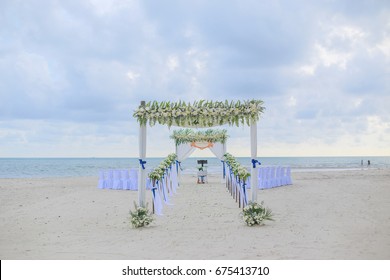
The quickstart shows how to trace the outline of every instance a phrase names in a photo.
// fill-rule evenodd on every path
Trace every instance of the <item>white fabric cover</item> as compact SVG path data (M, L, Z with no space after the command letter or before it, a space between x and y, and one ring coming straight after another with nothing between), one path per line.
M213 146L209 148L210 150L218 159L223 160L224 155L226 152L226 145L219 142L215 142L217 143L213 143Z
M105 177L104 172L102 169L99 173L99 177L98 186L99 189L103 189L107 188L106 180Z
M156 186L157 187L153 190L152 191L154 207L154 211L156 215L162 215L162 212L163 208L161 196L159 188Z
M259 169L258 178L259 181L258 186L259 189L264 189L282 186L289 185L293 184L292 183L291 176L291 169L288 165L287 167L283 166L262 166L257 169Z
M176 146L176 148L177 160L181 162L182 161L188 158L193 152L196 148L191 146L190 143L186 143Z
M185 143L183 144L179 144L176 148L177 160L181 162L182 161L186 159L195 151L196 147L191 146L191 143ZM224 155L226 152L226 145L219 142L216 142L210 147L209 148L214 155L218 158L222 160ZM206 146L204 142L195 142L195 146L202 147Z

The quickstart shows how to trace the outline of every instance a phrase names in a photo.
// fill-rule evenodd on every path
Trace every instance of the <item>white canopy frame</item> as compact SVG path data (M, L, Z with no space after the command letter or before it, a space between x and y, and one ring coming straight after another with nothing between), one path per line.
M190 105L183 102L174 103L166 102L159 103L155 102L146 104L145 101L141 101L139 108L136 110L133 116L137 118L140 124L139 133L139 159L138 202L140 207L145 207L146 175L145 165L146 163L146 143L147 139L146 135L146 124L154 125L155 122L162 124L182 126L183 127L208 127L219 126L227 123L230 125L239 125L240 121L250 126L251 150L252 165L251 172L251 192L252 202L257 202L257 190L258 180L256 164L257 162L257 120L265 108L262 107L263 101L259 100L253 100L241 102L212 102L203 100Z

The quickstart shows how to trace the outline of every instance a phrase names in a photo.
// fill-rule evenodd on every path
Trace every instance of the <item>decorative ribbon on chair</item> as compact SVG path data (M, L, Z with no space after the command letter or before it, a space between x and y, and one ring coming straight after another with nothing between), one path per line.
M151 188L153 196L153 200L155 212L156 215L162 215L162 208L160 193L159 188L159 184L158 180L156 180L155 185Z
M191 142L191 145L189 146L197 148L202 150L208 148L212 147L215 145L211 142L205 142L207 143L199 142ZM201 144L205 144L205 146L203 145Z
M255 168L256 168L256 162L258 165L262 165L261 164L258 160L254 159L251 160L252 164L252 167Z
M142 167L142 169L145 169L144 163L145 165L146 163L147 162L141 159L139 159L139 162Z

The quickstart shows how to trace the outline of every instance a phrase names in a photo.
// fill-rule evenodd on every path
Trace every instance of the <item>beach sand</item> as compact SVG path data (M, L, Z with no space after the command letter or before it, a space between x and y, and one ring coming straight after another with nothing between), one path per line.
M195 259L390 259L390 170L367 170L343 171L299 172L293 173L293 185L258 191L259 200L272 209L275 221L267 221L265 226L247 227L240 216L241 210L227 191L219 176L210 176L208 184L197 185L195 176L183 175L181 186L177 193L171 200L174 205L164 207L164 215L157 217L152 226L134 230L129 223L129 212L137 198L137 191L101 190L97 188L97 177L21 179L0 179L0 259ZM147 197L150 205L151 196L148 190Z

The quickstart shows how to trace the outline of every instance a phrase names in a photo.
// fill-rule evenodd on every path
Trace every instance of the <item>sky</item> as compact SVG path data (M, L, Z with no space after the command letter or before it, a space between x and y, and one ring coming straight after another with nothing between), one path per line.
M138 157L138 124L132 116L141 101L193 101L203 99L216 101L262 99L266 108L258 124L258 156L390 156L390 2L376 0L325 1L197 0L177 1L125 0L54 1L46 0L0 0L0 157ZM175 150L174 145L169 136L174 128L156 125L147 129L147 156L163 157ZM222 127L228 130L227 150L235 156L250 156L250 131L248 127Z

